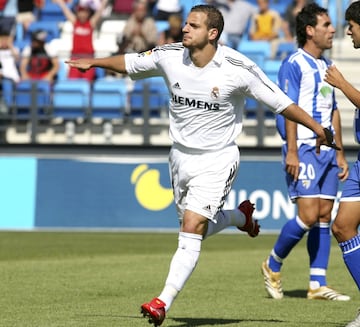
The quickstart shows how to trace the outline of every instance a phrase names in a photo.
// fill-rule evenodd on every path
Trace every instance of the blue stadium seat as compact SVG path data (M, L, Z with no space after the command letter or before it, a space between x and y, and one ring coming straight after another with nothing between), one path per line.
M264 71L267 76L274 82L276 83L277 81L278 72L282 62L281 60L269 59L265 61L264 66Z
M248 57L256 63L260 68L264 67L265 60L271 57L271 46L270 42L266 41L260 41L242 40L239 44L237 50L241 53Z
M147 107L146 100L146 88L149 92L148 97L149 116L159 118L161 115L161 111L168 106L169 96L168 90L164 81L162 77L153 77L142 80L138 80L136 81L133 89L130 93L130 113L131 117L143 117L144 111Z
M39 10L38 11L38 17L39 21L54 22L64 22L66 19L59 5L58 5L54 3L50 0L46 0L45 3L44 7Z
M277 48L275 56L276 59L283 59L292 53L296 51L297 47L295 43L293 42L287 42L283 41L285 42L280 42Z
M36 31L39 30L44 30L48 33L47 34L46 42L50 42L52 40L60 37L60 31L59 27L58 22L54 21L33 21L35 22L31 23L27 31L25 36L24 36L26 41L30 41L31 39L31 34Z
M51 82L44 80L23 80L16 84L15 88L13 89L14 93L14 101L13 112L16 119L21 120L26 120L30 119L33 102L34 100L37 110L37 119L49 119L49 113L51 93Z
M59 81L55 83L53 90L53 101L52 105L53 113L53 117L60 117L65 120L70 119L83 118L87 118L89 110L90 102L90 81L83 79L66 79L68 80Z
M124 117L127 101L127 88L126 83L123 79L119 78L110 79L105 78L99 79L94 82L93 87L91 98L91 116L100 118L105 119L121 119Z

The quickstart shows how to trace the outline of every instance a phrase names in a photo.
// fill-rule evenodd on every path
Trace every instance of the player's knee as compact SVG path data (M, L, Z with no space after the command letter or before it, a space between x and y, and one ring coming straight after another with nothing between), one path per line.
M331 227L331 230L335 238L339 241L340 237L341 239L341 234L342 228L335 222L334 222Z
M302 216L304 217L299 217L303 224L309 228L311 228L318 222L318 218L315 216Z
M335 220L331 227L331 230L334 236L338 242L343 242L351 238L352 238L354 233L356 234L357 232L352 226L346 223L343 223L341 219L335 219Z

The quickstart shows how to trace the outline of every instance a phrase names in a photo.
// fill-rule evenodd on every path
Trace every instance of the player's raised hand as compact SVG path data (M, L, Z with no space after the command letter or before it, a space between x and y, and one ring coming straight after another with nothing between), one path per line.
M325 81L331 85L340 89L341 89L341 85L345 82L345 80L343 76L340 72L335 65L332 65L327 69L324 80Z
M92 65L89 59L85 58L81 58L79 59L72 59L65 61L65 63L72 67L79 69L81 71L86 71L91 68L92 68Z

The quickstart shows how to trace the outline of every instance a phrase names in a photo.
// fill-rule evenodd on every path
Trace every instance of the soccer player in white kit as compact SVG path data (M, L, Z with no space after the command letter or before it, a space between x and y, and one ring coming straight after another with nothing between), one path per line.
M282 150L283 154L283 163L289 196L297 207L297 216L285 223L268 258L262 263L262 272L264 276L265 288L269 295L275 299L281 299L283 295L280 275L283 262L290 252L307 233L307 247L310 265L309 285L307 299L317 299L347 301L350 297L342 294L329 287L327 283L326 275L330 253L331 241L330 229L331 213L338 190L339 180L344 181L348 175L348 166L343 150L337 151L328 147L322 148L320 154L315 154L315 141L313 131L289 121L285 122L283 116L277 116L277 127L284 141ZM332 41L335 31L326 9L321 7L314 2L305 6L298 14L296 18L296 32L299 49L283 61L278 74L278 83L281 89L321 124L334 132L337 145L342 146L340 115L335 99L334 88L323 80L327 67L331 65L331 61L324 57L324 52L332 47Z
M315 121L283 93L258 67L255 63L233 49L217 44L225 23L221 14L215 7L207 5L197 5L192 8L183 28L183 42L161 46L140 54L129 54L104 58L83 58L66 62L71 66L85 71L93 67L101 67L130 75L132 79L154 76L163 76L171 94L169 106L170 114L170 136L173 142L169 158L169 162L175 202L181 224L178 241L178 247L172 259L165 285L159 296L141 306L142 313L156 326L160 326L164 320L166 313L192 273L198 261L202 240L230 226L234 226L254 237L259 234L259 226L252 216L254 207L247 199L234 210L223 210L222 207L237 173L240 161L238 148L235 141L242 129L242 114L245 96L251 96L271 107L273 111L310 128L318 135L318 148L323 144L334 147L332 134Z
M351 169L348 179L345 181L338 211L332 226L332 230L341 250L344 262L354 281L360 292L360 236L358 230L360 223L360 151L358 157ZM358 144L360 144L360 91L354 88L344 77L334 65L328 68L324 79L330 84L342 91L347 98L353 103L355 107L354 123L355 139ZM345 18L348 23L347 35L351 37L354 48L360 49L360 1L354 1L347 9L345 13ZM348 323L345 327L360 327L360 310L359 308L357 316L354 320Z

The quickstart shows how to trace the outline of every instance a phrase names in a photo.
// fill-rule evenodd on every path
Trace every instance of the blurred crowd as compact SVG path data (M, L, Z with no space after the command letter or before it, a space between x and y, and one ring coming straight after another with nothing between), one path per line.
M69 78L85 78L91 81L97 78L96 72L91 70L85 73L73 70L59 72L65 67L59 61L59 43L61 50L62 46L59 42L54 45L53 39L61 35L64 22L70 22L72 26L72 42L69 57L95 56L94 36L104 22L108 20L124 21L123 30L113 31L116 36L116 50L110 54L146 51L157 45L173 42L179 42L182 38L182 27L188 11L194 3L206 3L218 7L223 13L225 20L224 32L221 42L237 50L240 43L244 40L269 42L272 46L271 58L276 56L278 44L282 41L295 44L294 35L294 24L296 15L309 0L280 1L260 0L207 0L199 1L179 0L16 0L1 0L0 5L0 60L2 77L10 79L16 83L21 80L32 79L45 79L54 82L59 75ZM51 29L46 28L46 20L52 28L55 20L58 25L58 36L51 35ZM43 15L50 7L54 11L58 10L57 16L50 20ZM36 22L43 22L42 26L36 29Z

